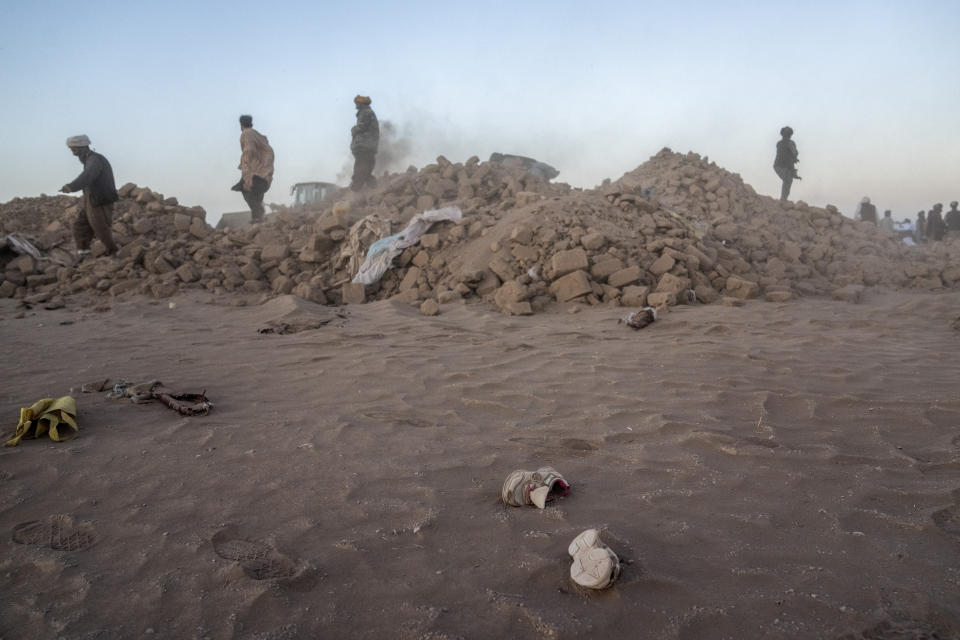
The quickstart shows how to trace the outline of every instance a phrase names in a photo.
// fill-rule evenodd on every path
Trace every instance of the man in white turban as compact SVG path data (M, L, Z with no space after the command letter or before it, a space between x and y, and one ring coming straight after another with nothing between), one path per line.
M64 193L70 193L83 190L83 209L78 214L73 224L73 230L77 253L81 258L90 252L90 246L94 237L100 240L109 256L115 254L118 249L112 237L111 227L113 203L119 199L111 166L104 156L91 150L89 138L85 135L78 135L67 138L67 146L84 166L82 173L73 181L63 186L60 191Z

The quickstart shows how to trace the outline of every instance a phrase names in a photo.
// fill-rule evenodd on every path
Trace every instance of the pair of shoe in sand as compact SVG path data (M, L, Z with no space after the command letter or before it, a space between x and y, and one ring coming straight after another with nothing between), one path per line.
M620 565L618 557L600 538L600 532L595 529L588 529L577 535L568 547L568 553L574 559L569 573L574 582L584 587L596 589L605 589L614 583L620 572ZM503 502L510 506L534 505L541 509L545 508L546 502L569 494L570 486L554 468L547 466L534 471L517 470L511 473L504 482L501 495Z

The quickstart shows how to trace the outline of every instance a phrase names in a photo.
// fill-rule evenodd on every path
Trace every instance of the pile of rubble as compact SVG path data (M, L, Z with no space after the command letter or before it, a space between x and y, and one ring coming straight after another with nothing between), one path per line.
M711 303L723 297L784 301L798 295L858 296L859 286L877 284L928 289L960 286L960 242L909 248L871 225L852 221L830 206L824 209L759 196L739 178L695 154L678 154L665 149L635 170L594 190L578 190L509 164L472 159L454 164L442 157L421 170L383 176L374 190L326 203L318 211L276 213L252 228L213 230L206 223L203 208L180 206L176 200L130 184L122 186L112 225L120 254L73 263L69 225L79 200L66 196L17 199L0 207L3 231L29 235L44 258L0 254L0 295L54 306L78 295L169 297L183 289L203 289L244 304L287 293L322 304L356 303L387 298L421 306L423 313L436 313L443 304L470 298L483 299L510 314L530 314L556 303L667 307L678 304ZM413 246L406 249L378 283L366 286L351 282L372 242L401 230L414 214L440 206L458 206L463 213L462 221L438 223Z
M884 285L932 290L960 285L960 269L957 265L960 249L956 239L912 248L874 225L845 218L832 204L824 208L811 207L802 201L783 202L758 194L737 175L724 170L693 153L682 155L665 149L639 168L625 175L614 184L605 184L604 189L611 194L636 192L641 187L654 191L663 209L678 212L697 229L702 237L736 252L752 269L739 265L750 280L755 280L764 292L786 287L800 294L824 294L846 285Z

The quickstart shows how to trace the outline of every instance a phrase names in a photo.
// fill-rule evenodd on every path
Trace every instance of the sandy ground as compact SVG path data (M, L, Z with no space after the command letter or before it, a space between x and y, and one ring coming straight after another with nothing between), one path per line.
M14 300L0 300L0 329L5 371L0 414L11 433L21 407L98 379L161 380L174 390L207 392L217 406L208 417L183 417L162 406L77 393L81 434L73 442L30 441L0 451L0 638L20 638L841 638L956 638L960 631L960 333L948 326L960 307L960 293L912 294L870 290L861 305L821 300L680 308L638 333L615 323L624 310L596 308L510 319L479 305L451 305L433 319L387 301L335 311L284 297L258 307L218 306L200 298L177 298L175 308L145 300L117 302L112 309L17 310ZM583 592L570 583L566 547L577 532L598 526L625 563L620 581L606 592ZM555 465L573 486L572 494L545 509L505 507L498 501L501 483L510 470ZM59 548L14 542L14 528L35 519L54 531ZM330 322L294 335L259 335L257 329L273 320Z

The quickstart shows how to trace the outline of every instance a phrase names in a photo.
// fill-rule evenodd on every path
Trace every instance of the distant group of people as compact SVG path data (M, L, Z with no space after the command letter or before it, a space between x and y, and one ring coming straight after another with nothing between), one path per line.
M919 211L915 224L906 218L902 223L895 223L890 210L885 211L883 217L878 219L876 207L870 201L869 197L864 197L859 204L854 215L854 219L869 222L890 233L912 238L917 243L942 240L948 232L960 235L960 212L957 201L950 202L951 210L942 215L943 204L937 203L929 212ZM789 196L793 180L801 180L796 168L799 158L796 143L792 140L793 128L786 126L780 130L781 137L776 146L776 154L773 168L782 181L781 201L786 201Z
M950 203L951 208L944 216L942 212L944 206L940 203L936 203L928 213L922 210L918 212L915 223L906 218L900 223L893 221L891 210L886 210L882 218L877 219L877 209L870 201L869 197L864 197L859 204L854 215L855 219L873 224L889 233L911 238L915 243L920 243L943 240L948 232L960 236L960 212L957 200Z
M77 178L61 187L60 193L83 192L82 209L73 222L73 232L78 258L90 253L90 246L94 238L99 239L110 256L119 251L111 235L113 205L119 198L111 165L103 155L90 149L91 142L87 135L70 136L66 142L67 146L83 165L83 170ZM250 209L252 222L260 222L265 214L263 200L272 183L274 171L274 152L266 136L254 129L252 115L241 115L239 119L241 155L239 167L241 178L231 189L241 193ZM357 121L351 132L351 149L355 162L350 188L357 191L375 185L373 174L379 142L379 123L371 107L371 97L357 95L354 99Z
M942 211L944 206L940 203L935 204L929 212L919 211L917 215L916 232L918 242L937 241L942 240L946 234L960 235L960 212L957 201L950 202L951 209L944 215Z

